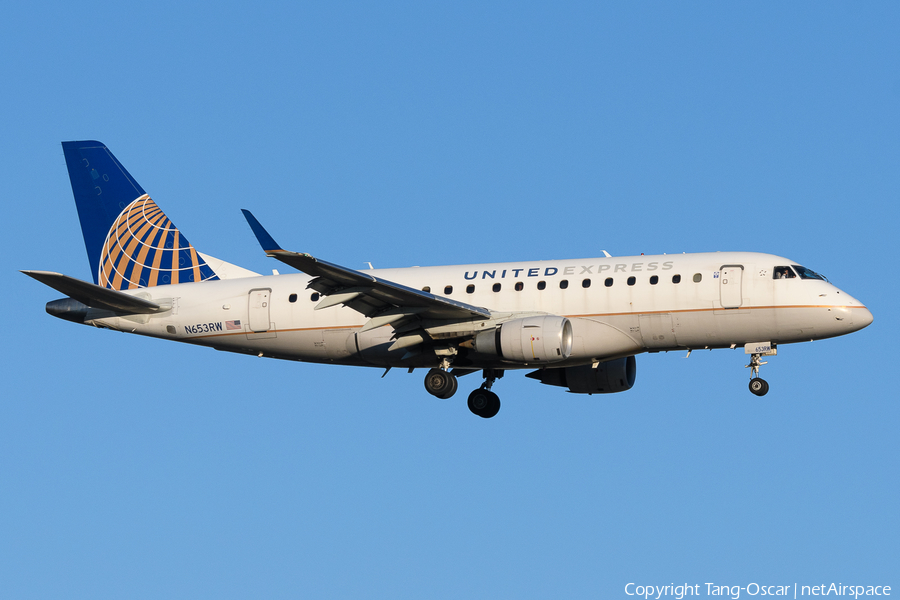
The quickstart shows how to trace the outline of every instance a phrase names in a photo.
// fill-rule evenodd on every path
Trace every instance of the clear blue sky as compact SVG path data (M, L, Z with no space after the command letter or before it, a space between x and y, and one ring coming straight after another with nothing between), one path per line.
M4 9L0 38L2 207L6 210L0 276L8 301L0 365L0 598L625 598L624 584L848 583L900 587L900 456L897 369L897 230L900 175L900 5L892 2L804 2L436 3L14 3ZM748 250L782 254L822 273L870 306L875 324L846 338L783 347L763 370L773 389L763 400L750 395L741 351L639 355L636 388L617 396L573 396L512 373L497 384L504 410L489 422L468 413L464 396L478 381L462 379L458 397L440 402L425 393L421 374L274 362L77 326L45 315L44 304L59 295L16 271L42 268L91 279L59 141L103 140L199 250L258 271L285 267L263 256L238 209L250 208L284 246L353 267L384 267L685 251Z

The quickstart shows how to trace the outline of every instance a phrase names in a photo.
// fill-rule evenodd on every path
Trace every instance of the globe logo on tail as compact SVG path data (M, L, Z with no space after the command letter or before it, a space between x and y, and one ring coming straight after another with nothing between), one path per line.
M144 194L124 208L112 225L102 247L98 275L99 285L119 290L219 279L194 248L148 195Z

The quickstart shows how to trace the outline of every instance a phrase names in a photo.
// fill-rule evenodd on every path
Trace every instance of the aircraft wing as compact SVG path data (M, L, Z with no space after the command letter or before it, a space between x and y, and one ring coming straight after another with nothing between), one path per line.
M266 254L294 268L315 277L308 287L326 296L315 308L320 309L342 304L370 318L364 329L369 329L414 315L431 319L460 319L489 318L491 314L489 310L438 296L315 258L309 254L284 251L248 210L241 210Z
M137 314L147 314L159 312L164 309L159 304L118 291L54 272L21 270L21 272L46 285L92 308L102 309L120 313Z

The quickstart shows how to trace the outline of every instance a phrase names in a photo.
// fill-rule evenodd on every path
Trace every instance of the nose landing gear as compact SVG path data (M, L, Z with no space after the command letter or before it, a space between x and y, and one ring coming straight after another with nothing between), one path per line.
M751 368L751 373L752 377L749 383L749 388L752 393L760 397L766 395L769 389L769 386L767 382L759 377L759 367L762 365L767 364L767 361L761 361L762 353L752 353L750 364L744 366L747 368Z

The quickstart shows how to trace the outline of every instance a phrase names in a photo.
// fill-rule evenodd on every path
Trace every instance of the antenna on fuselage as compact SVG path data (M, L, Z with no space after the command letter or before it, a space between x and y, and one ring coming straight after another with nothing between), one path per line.
M602 251L606 258L611 258L611 255L605 250Z

